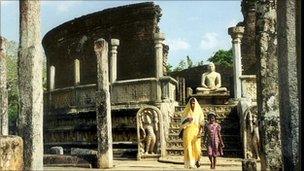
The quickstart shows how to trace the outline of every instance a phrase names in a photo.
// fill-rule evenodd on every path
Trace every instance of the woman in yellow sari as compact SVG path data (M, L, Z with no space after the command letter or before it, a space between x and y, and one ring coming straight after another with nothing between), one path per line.
M204 117L203 112L199 104L195 98L190 98L183 112L181 123L180 130L183 131L183 136L184 158L184 162L185 168L193 168L198 167L201 165L199 164L201 153L201 137L200 139L203 130L204 124Z

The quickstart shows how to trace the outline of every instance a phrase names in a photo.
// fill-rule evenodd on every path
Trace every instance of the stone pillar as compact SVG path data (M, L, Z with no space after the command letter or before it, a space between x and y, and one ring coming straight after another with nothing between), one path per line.
M40 1L23 0L19 1L20 7L20 37L18 59L19 92L20 94L20 133L24 141L24 170L43 170L43 89L42 76L43 60L40 30Z
M110 95L109 91L108 72L108 43L103 39L99 39L94 42L94 47L95 53L97 57L97 82L96 105L97 126L98 146L98 156L97 154L98 162L98 168L113 168L113 161L112 138L111 112Z
M296 38L296 0L282 1L278 0L277 12L278 24L278 49L279 81L280 103L280 113L282 137L282 150L284 166L284 170L300 170L299 159L299 119L301 112L300 113L299 85L301 81L299 77L298 78L299 69L297 66L299 61L297 60L302 57L297 55L297 48L300 48L300 46L297 47Z
M155 54L155 59L156 69L155 67L156 73L156 78L159 78L163 76L163 46L162 41L163 41L165 36L164 35L163 33L154 33L155 49L156 56Z
M54 90L55 88L55 66L51 66L49 72L50 72L49 85L49 90Z
M276 22L277 24L276 7L276 0L259 0L257 3L257 57L259 61L259 70L257 76L257 94L258 112L259 128L261 143L261 150L260 154L262 170L277 170L282 169L282 161L280 127L279 95L278 76L278 67L277 44L277 29Z
M114 83L117 79L117 47L118 47L120 42L119 41L118 39L111 39L111 47L110 64L110 83Z
M241 82L240 77L242 74L241 52L241 40L243 36L244 31L244 27L240 26L236 26L238 27L230 27L228 30L229 35L232 37L232 41L233 59L234 79L234 97L237 99L241 98L242 93L241 92Z
M256 56L256 44L254 43L256 38L256 1L250 0L242 0L241 5L241 10L244 18L243 22L242 22L237 25L242 24L240 25L244 27L244 34L242 40L241 52L242 56L242 70L244 75L256 75L258 70L257 65L258 67L258 64Z
M0 36L0 135L8 135L8 99L7 80L7 72L6 63L5 40L4 38Z
M77 59L75 59L74 62L74 85L79 85L80 83L80 61Z

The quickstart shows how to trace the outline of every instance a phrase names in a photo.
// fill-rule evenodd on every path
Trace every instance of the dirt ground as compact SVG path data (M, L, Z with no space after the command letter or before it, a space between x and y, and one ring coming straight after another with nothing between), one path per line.
M131 171L138 170L149 170L158 171L163 170L161 171L180 170L188 170L190 169L185 169L183 164L182 163L182 159L178 158L175 159L173 158L169 159L168 158L166 163L165 159L163 162L156 161L154 160L144 160L140 161L127 159L115 159L114 162L114 167L110 169L105 169L108 170L133 170ZM228 171L241 171L242 169L241 159L237 158L223 158L219 157L217 162L217 166L216 169L210 169L210 167L209 162L207 157L203 157L200 163L201 163L201 167L191 170L216 170L221 171L219 170ZM83 170L101 170L99 169L93 168L91 169L87 168L73 167L45 167L44 170L76 170L74 171Z

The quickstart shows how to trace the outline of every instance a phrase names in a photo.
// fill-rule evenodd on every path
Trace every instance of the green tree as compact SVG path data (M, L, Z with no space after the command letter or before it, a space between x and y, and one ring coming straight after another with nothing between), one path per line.
M18 114L18 86L17 67L17 52L18 46L16 42L10 41L11 42L6 42L7 48L6 50L7 54L6 60L7 68L7 77L8 97L8 102L9 108L8 110L9 120L11 123L16 121Z
M215 53L215 54L207 60L210 62L212 62L216 64L220 64L225 66L232 67L233 63L233 56L232 49L228 50L225 50L221 49L216 52Z
M18 72L17 68L18 64L18 45L16 42L12 41L7 41L6 44L6 52L7 58L6 56L7 72L7 78L8 98L8 107L9 105L8 113L9 117L10 125L16 122L16 120L18 116L19 96L18 85ZM46 84L46 63L44 60L43 67L43 78L44 82L43 84L45 90Z
M173 70L173 66L172 65L168 63L166 66L167 73L171 73Z
M203 60L199 62L195 65L198 66L203 66L204 64Z
M187 68L186 63L186 61L185 60L181 60L176 68L173 69L173 71L181 71Z

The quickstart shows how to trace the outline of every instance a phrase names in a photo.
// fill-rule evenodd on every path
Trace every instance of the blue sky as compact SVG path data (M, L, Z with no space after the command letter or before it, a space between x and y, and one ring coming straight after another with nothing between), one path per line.
M205 62L213 53L219 49L229 49L231 46L231 39L227 32L228 27L234 26L244 18L241 13L240 0L229 1L225 0L221 1L207 1L153 1L162 8L162 16L159 24L161 32L165 33L166 37L165 43L169 45L169 63L176 67L180 61L189 55L195 64L196 63L203 60ZM145 1L107 1L103 0L97 1L80 1L69 1L71 0L61 1L58 0L54 1L42 1L41 12L41 21L42 37L53 28L65 22L84 15L112 7L142 2L147 2ZM19 31L19 6L18 1L8 0L1 0L1 35L10 40L18 41Z

